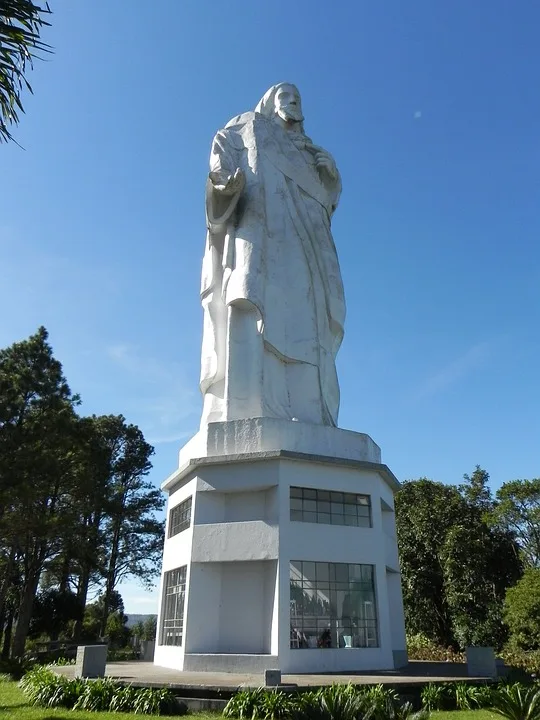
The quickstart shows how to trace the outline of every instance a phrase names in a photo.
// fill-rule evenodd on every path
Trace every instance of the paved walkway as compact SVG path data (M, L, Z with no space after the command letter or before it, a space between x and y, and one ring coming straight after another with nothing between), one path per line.
M153 663L140 661L108 663L106 667L106 675L126 682L144 686L167 686L172 688L215 691L233 689L241 687L257 687L263 684L263 676L259 674L248 674L216 672L186 672L157 667ZM302 687L314 687L336 683L373 684L381 683L387 685L413 686L422 685L427 682L456 681L467 677L467 664L412 661L404 670L373 673L319 674L282 675L282 684L287 685L296 685ZM55 667L57 673L70 677L74 675L74 666ZM472 680L484 680L487 678L468 678Z

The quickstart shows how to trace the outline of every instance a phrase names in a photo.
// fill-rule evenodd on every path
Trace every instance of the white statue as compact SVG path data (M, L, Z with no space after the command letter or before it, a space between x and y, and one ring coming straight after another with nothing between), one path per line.
M330 224L341 190L340 177L333 158L304 134L300 94L293 84L283 83L270 88L254 110L232 119L213 139L206 196L208 233L203 263L201 295L204 314L201 378L201 388L204 398L202 423L260 417L269 417L336 426L339 407L339 388L334 360L343 338L345 307L341 275Z

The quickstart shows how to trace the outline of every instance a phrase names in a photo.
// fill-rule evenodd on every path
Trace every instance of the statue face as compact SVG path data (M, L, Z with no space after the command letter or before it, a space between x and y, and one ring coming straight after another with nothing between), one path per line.
M302 112L300 95L296 87L292 85L285 84L280 86L275 96L275 112L280 118L286 122L301 122L304 118Z

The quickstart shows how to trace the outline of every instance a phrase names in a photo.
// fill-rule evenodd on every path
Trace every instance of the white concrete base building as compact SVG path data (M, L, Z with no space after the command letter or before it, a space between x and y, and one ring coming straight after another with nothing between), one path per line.
M162 486L169 494L155 664L180 670L225 671L235 672L279 669L284 673L377 670L403 666L407 661L393 497L400 484L381 459L379 447L366 435L325 426L268 418L209 423L181 450L179 468Z

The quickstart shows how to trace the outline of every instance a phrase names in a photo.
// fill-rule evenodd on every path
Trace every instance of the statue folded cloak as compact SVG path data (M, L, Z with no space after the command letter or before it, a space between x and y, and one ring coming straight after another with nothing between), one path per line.
M200 387L204 398L202 423L254 417L274 417L337 426L340 391L334 362L344 334L345 304L339 263L331 231L331 220L342 186L338 172L329 173L315 166L318 149L303 132L303 123L297 123L293 131L276 122L275 99L278 86L272 87L254 110L234 118L213 138L206 194L207 222L208 231L202 273L201 294L204 316ZM223 184L237 172L242 180L231 195L222 193Z

